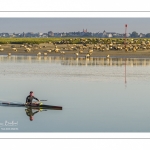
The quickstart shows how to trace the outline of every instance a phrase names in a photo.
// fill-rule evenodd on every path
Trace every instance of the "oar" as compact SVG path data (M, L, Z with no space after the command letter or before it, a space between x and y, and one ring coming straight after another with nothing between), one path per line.
M41 111L48 111L44 109L44 110Z
M39 100L42 101L48 101L46 100Z

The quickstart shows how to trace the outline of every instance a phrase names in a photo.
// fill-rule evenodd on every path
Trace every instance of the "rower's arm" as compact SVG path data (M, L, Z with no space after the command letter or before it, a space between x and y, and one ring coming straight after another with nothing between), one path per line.
M33 97L35 100L39 101L39 99L35 97Z
M31 114L33 115L39 112L40 111L37 111L35 112Z

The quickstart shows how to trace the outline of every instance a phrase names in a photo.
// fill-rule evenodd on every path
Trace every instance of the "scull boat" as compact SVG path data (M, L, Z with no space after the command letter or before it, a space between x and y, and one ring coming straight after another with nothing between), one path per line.
M46 105L45 105L42 103L30 105L27 105L23 103L13 102L0 102L0 106L7 106L20 107L24 107L31 108L29 107L34 108L35 108L39 109L37 108L41 109L45 108L43 109L49 109L62 110L62 107L60 106Z

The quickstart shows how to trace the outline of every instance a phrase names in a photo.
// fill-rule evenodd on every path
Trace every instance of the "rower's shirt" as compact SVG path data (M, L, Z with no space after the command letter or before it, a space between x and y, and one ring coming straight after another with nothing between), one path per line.
M32 103L33 98L34 99L38 101L38 98L37 98L33 96L29 96L31 95L27 96L26 101L26 103L29 103L27 102Z

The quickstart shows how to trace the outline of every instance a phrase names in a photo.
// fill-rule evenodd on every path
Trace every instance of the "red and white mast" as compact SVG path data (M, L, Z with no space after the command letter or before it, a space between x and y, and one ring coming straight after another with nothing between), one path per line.
M125 49L126 47L126 45L127 41L126 43L127 33L127 24L125 24L125 43L124 41L125 45Z

